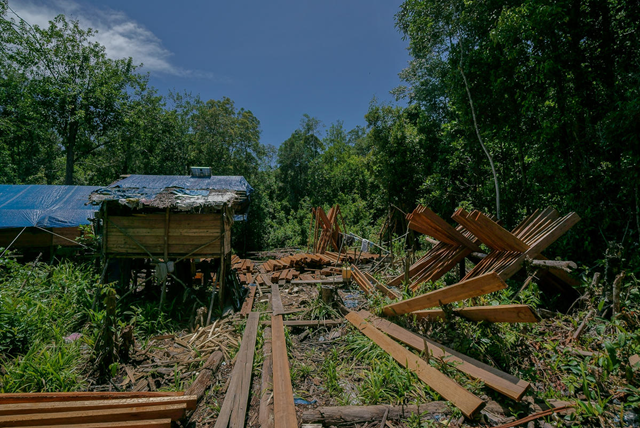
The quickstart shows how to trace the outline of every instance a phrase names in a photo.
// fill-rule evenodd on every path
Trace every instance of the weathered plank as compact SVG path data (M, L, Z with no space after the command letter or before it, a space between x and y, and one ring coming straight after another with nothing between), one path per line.
M148 392L54 392L32 393L6 393L0 394L0 404L39 402L72 401L104 400L113 399L142 398L149 397L183 396L184 392Z
M377 329L371 324L367 322L358 314L354 312L351 312L345 316L352 324L384 350L390 354L399 364L415 372L420 379L445 398L461 410L464 415L470 418L485 405L483 401L443 374L416 355L411 352L387 336Z
M235 427L240 428L245 426L245 420L251 382L251 372L252 372L259 317L259 313L253 312L248 317L242 340L241 345L236 358L236 362L232 371L228 389L218 417L216 421L215 428Z
M273 370L271 331L271 327L266 327L263 332L263 353L264 357L262 369L261 390L259 412L259 422L261 428L274 428L274 414L272 398Z
M240 315L244 317L248 316L252 309L256 291L257 287L255 284L253 286L249 286L249 291L246 297L240 312Z
M120 422L109 422L87 423L73 424L72 428L171 428L171 419L156 419L154 420L128 421ZM62 425L39 425L38 428L58 428ZM27 426L26 428L31 428Z
M287 320L283 322L284 326L295 327L332 327L344 324L344 320ZM271 325L271 321L265 320L267 321L261 321L261 324L266 325Z
M487 386L515 400L520 400L529 387L529 383L518 378L440 344L432 340L409 331L387 320L376 317L365 311L360 311L360 315L370 321L374 326L395 339L421 352L425 352L433 357L456 363L455 367L473 378L482 380Z
M495 305L493 306L480 306L457 309L453 309L454 313L460 316L473 321L486 321L496 323L536 323L540 321L540 317L527 305ZM408 315L413 315L420 319L425 319L433 321L441 321L445 319L445 314L443 310L439 309L433 309L431 310L423 310L412 312Z
M280 315L285 312L282 304L281 297L279 289L279 285L276 283L271 283L271 303L273 315Z
M272 335L273 339L272 346L273 370L274 414L276 428L296 428L298 427L293 396L290 374L282 316L278 315L272 315Z
M186 403L163 405L140 407L132 407L112 409L50 413L42 413L19 415L12 415L0 416L0 427L17 427L50 425L68 425L84 423L109 422L120 422L138 420L168 419L177 420L183 417L186 409Z
M491 272L468 280L462 281L456 284L449 286L409 299L388 305L383 308L384 314L388 316L400 315L419 310L433 307L466 299L483 295L506 288L508 286L501 277L495 272Z
M193 410L196 408L197 396L171 396L169 397L157 397L99 400L47 402L38 402L7 404L0 404L0 416L40 413L74 412L90 410L110 409L152 406L185 403L188 410Z

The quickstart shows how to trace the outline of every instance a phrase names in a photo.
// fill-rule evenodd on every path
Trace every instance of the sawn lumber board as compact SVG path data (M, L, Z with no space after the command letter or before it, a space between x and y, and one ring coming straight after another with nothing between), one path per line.
M508 286L501 277L495 272L491 272L456 284L432 291L422 295L388 305L383 308L383 313L388 316L400 315L419 310L438 306L466 299L483 295L506 288Z
M463 372L473 378L482 380L487 386L514 400L520 400L529 387L529 383L518 378L442 345L432 340L409 331L387 320L376 317L365 311L360 311L360 315L370 321L374 326L395 339L421 352L426 352L433 357L456 363L455 368Z
M351 312L345 316L352 324L379 346L388 353L401 365L408 368L416 373L419 378L446 399L451 402L462 411L464 415L470 418L484 406L484 402L479 398L443 374L416 355L411 352L377 329L371 324L366 322L360 315L354 312Z
M273 371L274 414L275 428L298 428L295 406L293 399L293 392L290 375L290 369L288 360L282 315L272 315L272 349Z
M493 306L479 306L457 309L453 309L454 313L460 316L473 321L486 321L496 323L536 323L540 321L540 317L527 305L495 305ZM439 309L434 309L430 310L422 310L413 312L408 315L414 315L420 319L426 319L434 321L445 319L445 314L443 310Z

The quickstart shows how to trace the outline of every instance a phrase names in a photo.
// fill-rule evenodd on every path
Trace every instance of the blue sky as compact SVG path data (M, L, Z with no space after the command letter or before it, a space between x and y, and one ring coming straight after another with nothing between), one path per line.
M401 2L397 0L253 1L200 1L196 2L111 0L10 0L10 6L31 23L42 25L58 13L64 13L99 31L98 40L107 47L107 54L112 57L132 56L136 62L143 62L151 77L151 83L163 94L170 90L187 91L206 100L228 96L240 107L251 110L261 122L263 144L279 145L297 128L304 113L317 117L327 126L341 119L347 128L365 124L364 115L373 96L382 101L394 101L389 91L401 83L397 75L409 61L406 43L394 26L394 16Z

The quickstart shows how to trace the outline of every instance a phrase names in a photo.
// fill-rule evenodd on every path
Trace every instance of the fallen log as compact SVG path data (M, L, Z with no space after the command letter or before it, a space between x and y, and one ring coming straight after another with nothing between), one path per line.
M435 401L424 404L400 406L386 405L321 407L304 411L302 415L302 423L321 423L326 426L338 425L357 424L380 421L387 411L387 420L399 420L406 419L415 414L424 419L435 414L444 415L448 415L452 413L452 408L444 401Z
M543 260L537 260L529 259L525 262L534 267L552 269L556 269L565 271L570 273L573 269L577 269L577 263L570 261Z
M224 357L223 353L218 350L211 354L202 368L198 376L191 386L185 391L185 395L196 396L198 400L202 398L206 390L210 387L214 380L214 374L218 369Z

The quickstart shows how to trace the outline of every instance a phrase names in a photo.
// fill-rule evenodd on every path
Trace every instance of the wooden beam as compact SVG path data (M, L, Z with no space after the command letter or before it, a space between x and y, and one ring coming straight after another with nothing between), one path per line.
M483 295L506 288L508 286L496 272L492 272L473 278L409 299L388 305L383 308L383 313L388 316L400 315L419 310L438 306L466 299Z
M173 396L171 397L161 397L139 398L121 399L57 402L39 402L8 404L0 404L0 416L40 413L75 412L79 411L123 408L153 406L169 404L176 404L185 403L187 411L196 409L197 400L197 396Z
M298 427L290 375L290 370L288 361L283 321L281 315L272 315L272 335L273 339L272 344L273 372L274 412L275 428L296 428Z
M401 365L408 368L416 373L419 378L447 400L452 402L457 407L461 410L464 415L470 418L484 406L484 402L473 394L443 374L426 362L378 330L371 324L367 323L360 315L354 312L351 312L345 316L353 325L389 354Z
M432 340L409 331L387 320L376 317L365 311L360 311L360 315L370 321L374 326L390 336L420 352L424 352L433 357L456 363L455 368L475 379L481 380L489 387L501 393L506 396L519 401L530 386L529 383L518 378L440 344Z
M141 420L166 419L177 420L183 418L186 408L186 403L179 404L163 405L140 407L133 407L113 409L95 410L71 412L47 413L41 413L21 415L14 415L0 416L0 427L17 427L51 425L70 425L84 423L109 422L119 422Z
M455 314L473 321L486 321L496 323L536 323L540 321L540 317L527 305L496 305L492 306L482 306L462 308L452 310ZM419 319L426 319L432 321L441 321L445 319L444 311L440 309L434 309L430 310L424 310L412 312L408 315L414 315Z
M236 357L236 362L233 369L224 401L214 427L217 428L226 428L227 426L237 428L241 428L245 426L245 418L251 384L251 378L259 318L258 312L253 312L249 315L244 332L240 348Z
M71 428L171 428L171 419L156 419L154 420L128 421L120 422L109 422L87 423L73 424ZM41 425L37 428L58 428L62 425ZM35 426L25 427L23 428L30 428Z
M72 401L104 400L113 399L144 398L174 396L183 396L184 392L148 392L54 392L32 393L6 393L0 394L0 404L39 402Z

